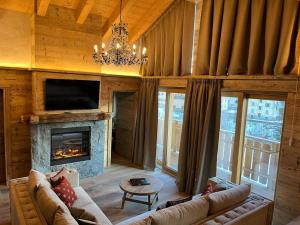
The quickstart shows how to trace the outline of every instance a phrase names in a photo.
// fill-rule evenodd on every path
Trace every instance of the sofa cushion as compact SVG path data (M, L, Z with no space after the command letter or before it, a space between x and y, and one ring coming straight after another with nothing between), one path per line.
M262 225L271 224L270 221L270 216L269 218L270 213L268 204L263 204L258 207L254 209L249 211L242 215L234 219L227 223L225 224L228 225Z
M220 224L218 225L230 223L231 222L237 220L244 215L248 214L255 210L267 204L262 201L256 200L252 200L250 201L245 203L237 207L222 214L217 216L210 220L202 224L203 225L215 225Z
M46 186L40 186L36 194L36 196L37 202L41 212L43 215L48 224L52 224L54 220L54 218L56 211L60 208L62 211L71 214L66 206L59 198L52 189Z
M251 186L247 184L242 184L237 186L230 189L218 192L213 193L209 195L208 194L209 204L209 213L210 215L218 212L243 201L247 198L250 193L251 189Z
M209 207L209 203L206 198L202 197L204 198L199 198L167 208L158 211L150 215L151 223L153 225L189 225L194 223L206 217L207 217Z
M94 202L90 197L84 190L82 187L75 187L74 190L77 196L77 200L74 203L72 207L83 209L90 214L96 217L96 222L102 225L112 225L112 224L102 211Z
M59 208L56 212L54 218L53 225L78 225L78 224L74 218L72 217L70 213L67 213L62 210Z
M39 186L42 185L49 187L51 187L51 186L46 177L43 173L41 173L38 171L31 169L31 170L28 177L28 186L30 194L35 197L35 195Z

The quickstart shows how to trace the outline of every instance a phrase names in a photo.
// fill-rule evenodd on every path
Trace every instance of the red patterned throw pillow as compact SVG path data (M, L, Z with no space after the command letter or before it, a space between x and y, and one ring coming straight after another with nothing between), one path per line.
M59 184L52 188L52 189L63 202L69 207L71 207L77 198L76 194L74 190L71 186L68 180L63 176L61 180L60 184Z
M50 182L52 186L53 187L54 187L59 184L60 184L63 176L66 177L66 176L68 172L68 170L67 169L63 167L63 168L58 171L54 176L50 177Z

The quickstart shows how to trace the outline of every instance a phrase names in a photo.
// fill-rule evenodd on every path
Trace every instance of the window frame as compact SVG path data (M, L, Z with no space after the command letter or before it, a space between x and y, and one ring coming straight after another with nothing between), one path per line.
M283 116L283 124L281 134L283 133L285 118L287 98L286 94L278 93L256 93L237 91L230 91L226 90L226 91L222 90L221 96L228 97L237 97L238 101L237 113L236 120L235 134L234 145L232 153L232 167L231 182L238 184L242 183L241 182L242 176L243 150L245 137L245 133L248 107L248 99L254 99L272 100L285 101L285 106ZM283 140L283 135L281 136L280 144ZM282 145L280 145L280 152L281 152ZM279 160L280 158L280 153L279 154Z
M164 124L163 145L163 156L162 161L157 159L157 163L160 167L161 165L162 170L174 176L177 176L178 171L175 170L167 165L168 159L168 151L171 145L172 137L172 135L170 127L172 123L173 102L173 100L174 100L172 96L173 93L185 94L186 90L183 88L159 88L159 92L164 92L166 93L165 114Z

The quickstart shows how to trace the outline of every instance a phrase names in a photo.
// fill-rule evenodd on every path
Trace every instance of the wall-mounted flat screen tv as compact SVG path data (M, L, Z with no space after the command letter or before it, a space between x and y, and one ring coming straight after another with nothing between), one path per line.
M98 109L99 105L99 99L100 81L77 80L55 79L46 79L45 92L45 110L73 110L94 109Z

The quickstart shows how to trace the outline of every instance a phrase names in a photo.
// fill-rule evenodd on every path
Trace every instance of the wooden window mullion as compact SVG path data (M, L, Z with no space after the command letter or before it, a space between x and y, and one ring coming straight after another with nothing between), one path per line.
M244 93L239 93L237 94L238 100L238 105L236 123L236 129L235 136L233 153L232 160L232 172L231 181L238 184L240 183L242 162L243 153L244 137L246 120L247 110L247 100Z

